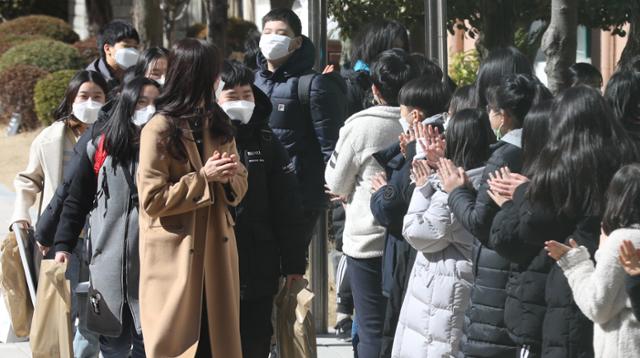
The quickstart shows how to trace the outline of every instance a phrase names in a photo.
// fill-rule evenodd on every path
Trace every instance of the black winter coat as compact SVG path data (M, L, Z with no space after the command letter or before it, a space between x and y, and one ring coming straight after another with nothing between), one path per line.
M627 275L625 280L626 288L627 293L630 299L634 315L636 319L640 321L640 276L631 276Z
M278 288L278 280L281 275L292 274L304 274L306 263L306 243L302 234L302 205L298 192L289 190L297 185L296 177L286 150L274 135L267 122L272 107L268 97L254 86L254 95L256 106L250 122L245 125L233 121L237 130L236 143L240 159L248 171L248 190L243 200L236 208L236 223L235 230L238 247L241 299L246 300L259 299L275 295Z
M111 68L102 57L100 57L89 64L86 68L86 70L94 71L100 73L104 78L107 83L109 92L113 91L117 87L120 85L120 81L115 77Z
M581 245L587 247L593 256L598 244L601 217L572 218L561 216L541 206L530 203L526 198L527 183L516 189L513 203L506 203L500 216L496 217L492 230L491 242L496 244L496 250L518 264L524 271L519 282L514 282L513 295L508 302L510 305L505 313L505 320L510 329L518 339L537 348L540 357L558 358L562 357L573 358L593 357L593 324L580 312L573 299L573 294L561 269L546 254L543 243L549 239L565 243L570 236Z
M75 176L79 165L86 152L87 144L98 135L109 116L109 112L113 106L114 101L109 101L103 107L99 113L98 121L89 127L78 140L74 148L74 154L64 173L63 181L56 189L54 195L45 210L43 210L36 225L35 238L41 245L49 247L53 246L58 225L63 208L64 202L68 195L68 191L72 181Z
M303 44L284 64L273 73L268 70L266 59L259 52L257 61L260 69L256 72L255 85L269 97L274 108L269 119L269 124L276 136L286 148L294 166L305 210L323 209L327 208L327 199L324 189L324 177L325 165L331 157L339 136L339 130L346 118L346 83L337 75L316 75L311 82L310 94L309 113L303 107L298 98L298 81L301 76L312 73L315 59L315 47L308 38L303 37Z
M384 150L372 155L385 170L389 183L372 195L370 206L375 219L383 226L387 228L382 266L382 284L383 294L389 298L385 315L380 358L391 357L392 348L396 329L410 274L416 255L416 250L404 240L402 233L403 220L408 209L415 185L410 178L411 163L416 153L416 142L411 142L407 147L407 159L401 153L399 144L397 143Z
M356 113L372 106L373 104L371 90L372 82L369 75L366 71L354 71L351 69L342 69L340 74L344 79L347 85L347 118Z
M463 343L462 349L466 357L490 357L494 358L515 357L517 351L516 344L508 335L504 321L504 307L506 299L505 289L511 275L517 275L517 272L512 272L510 262L493 251L488 241L491 224L499 208L487 194L489 174L505 166L509 167L512 172L520 173L522 165L522 150L514 145L501 141L492 146L493 151L484 169L482 182L477 192L470 188L464 187L458 188L450 193L448 203L457 220L476 237L473 250L474 281L471 296L471 305L466 313L465 322L466 339Z

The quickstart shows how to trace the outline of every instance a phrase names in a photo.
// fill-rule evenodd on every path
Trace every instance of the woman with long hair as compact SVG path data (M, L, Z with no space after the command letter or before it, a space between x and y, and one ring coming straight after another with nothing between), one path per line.
M91 303L87 317L87 327L92 331L100 334L100 350L105 358L130 356L137 358L145 356L140 321L138 298L139 263L138 248L138 213L137 190L134 178L137 167L140 129L155 111L154 100L159 94L159 84L147 78L139 77L125 83L101 134L94 137L84 150L83 157L78 165L63 208L56 236L56 262L68 261L70 249L78 245L77 238L84 225L85 217L90 213L89 225L90 255L90 288L88 294Z
M194 39L185 39L176 44L169 57L169 70L163 91L156 101L157 113L143 129L140 142L140 161L138 171L138 188L140 204L140 296L141 320L147 354L151 356L196 357L241 357L239 322L239 279L237 251L233 227L234 219L229 208L239 204L247 190L247 172L238 160L233 127L227 115L214 101L214 92L218 87L223 56L213 44Z
M64 97L54 113L56 121L44 129L34 140L31 146L28 164L25 170L17 174L14 183L16 198L11 223L17 223L25 229L32 226L29 210L36 202L38 195L41 196L38 210L38 229L41 223L39 217L48 211L44 210L55 197L56 189L68 173L73 171L72 159L74 155L74 147L83 133L98 119L98 111L107 100L108 88L107 82L99 72L83 70L75 74L67 86ZM78 354L89 356L98 353L98 336L79 327L75 338L76 350ZM67 274L72 292L79 283L84 245L77 245L68 264ZM53 244L55 229L48 229L46 239L38 239L37 244L42 255L46 256ZM76 295L72 293L71 317L73 323L79 312Z

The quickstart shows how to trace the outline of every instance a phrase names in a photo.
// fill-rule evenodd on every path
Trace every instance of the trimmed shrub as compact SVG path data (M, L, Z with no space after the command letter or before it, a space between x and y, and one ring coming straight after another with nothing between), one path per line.
M75 43L73 45L78 51L82 59L84 66L88 65L100 56L97 46L97 40L94 36L89 38Z
M41 15L31 15L14 19L0 24L0 34L7 34L44 36L68 43L73 43L79 40L78 34L74 32L71 26L61 19L49 16Z
M50 74L38 81L35 87L34 96L35 112L39 121L44 125L47 126L56 120L53 113L63 99L68 84L77 71L75 70L62 70Z
M0 56L13 47L20 44L25 43L36 40L42 40L47 38L43 36L22 35L8 34L0 35Z
M73 46L54 40L37 40L18 45L10 49L0 57L0 72L15 65L20 64L30 65L38 67L48 72L52 72L64 69L79 69L82 65L82 60L79 53Z
M35 66L23 65L17 65L9 70L0 72L0 103L3 108L0 119L3 124L7 123L13 112L19 112L22 116L22 128L26 130L36 129L39 125L33 104L34 90L37 81L47 75L47 72Z

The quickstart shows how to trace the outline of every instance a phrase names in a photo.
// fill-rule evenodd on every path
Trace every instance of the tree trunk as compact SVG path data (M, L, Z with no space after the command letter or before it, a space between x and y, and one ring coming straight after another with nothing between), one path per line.
M220 50L222 54L226 57L227 53L225 48L226 46L225 40L226 36L227 20L228 0L207 0L205 3L207 18L208 34L207 39L216 45Z
M282 8L286 8L291 9L295 1L296 0L270 0L271 9Z
M162 10L163 18L164 46L169 48L173 45L175 33L175 24L184 14L187 9L190 0L159 0L160 10Z
M141 43L145 49L146 48L157 46L161 46L163 44L162 13L160 9L159 0L135 0L133 6L133 23L140 36Z
M88 17L89 28L89 32L93 35L97 34L102 27L108 23L113 19L113 12L110 0L86 0L86 5Z
M547 62L545 69L548 79L548 87L555 95L570 85L568 69L576 61L577 41L577 0L552 0L551 9L551 20L549 26L544 35L542 41L542 49L546 57Z
M627 43L621 55L621 57L618 63L618 68L625 68L631 65L634 59L638 56L640 56L640 6L636 5L633 9L629 19L630 24L630 28L627 37Z
M476 43L476 48L480 54L481 58L485 58L491 50L500 47L512 46L514 43L515 23L516 19L515 8L515 0L482 0L480 7L480 13L482 24L482 29L478 40Z

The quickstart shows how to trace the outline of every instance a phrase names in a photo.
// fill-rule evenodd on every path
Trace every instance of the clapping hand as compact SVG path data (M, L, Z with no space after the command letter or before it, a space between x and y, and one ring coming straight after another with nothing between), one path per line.
M428 164L426 160L413 160L412 166L411 173L416 184L416 187L421 187L425 185L429 176L431 175L432 171Z
M636 249L631 241L625 239L620 246L619 260L624 269L628 274L632 276L636 276L640 275L640 249Z
M230 155L225 152L221 154L217 151L214 151L213 155L209 158L203 167L204 174L209 182L213 182L228 183L230 178L236 174L238 169L238 160L235 154Z
M554 240L548 241L545 242L545 250L548 251L548 256L552 257L556 261L560 260L565 254L573 248L577 248L579 246L573 238L569 240L571 246L565 245Z
M406 133L402 133L399 137L400 147L401 152L406 159L406 151L408 144L416 140L414 128L412 125Z
M439 132L438 128L430 125L425 125L418 121L415 125L416 140L425 154L428 162L430 166L435 167L437 166L440 159L444 158L446 145L446 142Z
M513 195L517 187L530 180L526 177L516 173L511 173L508 167L503 167L501 169L489 174L490 176L488 183L492 192L509 200L513 200Z
M445 192L450 193L457 188L467 185L469 183L469 179L466 173L463 168L455 166L451 160L443 158L440 158L438 164L438 174L444 190Z
M371 184L371 193L375 193L376 192L381 188L387 185L388 183L387 181L385 172L378 172L372 177Z

